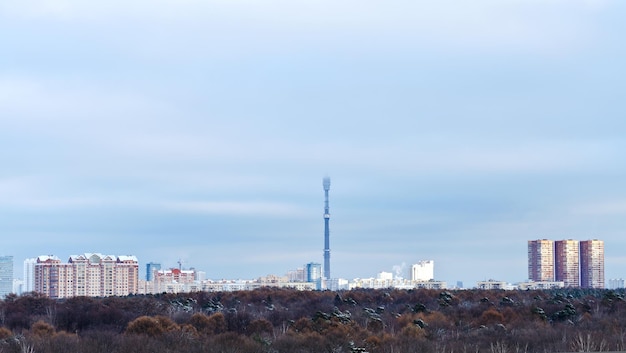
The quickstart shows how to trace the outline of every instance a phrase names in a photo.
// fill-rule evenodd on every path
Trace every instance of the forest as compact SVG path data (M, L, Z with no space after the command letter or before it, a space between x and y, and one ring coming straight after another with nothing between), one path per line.
M367 352L371 353L536 352L593 352L626 350L626 306L623 290L580 289L576 288L544 291L445 290L401 290L301 291L268 287L252 291L226 292L200 292L99 298L77 297L61 300L54 300L35 293L8 296L0 302L0 352L5 353L131 353L252 353L314 353Z

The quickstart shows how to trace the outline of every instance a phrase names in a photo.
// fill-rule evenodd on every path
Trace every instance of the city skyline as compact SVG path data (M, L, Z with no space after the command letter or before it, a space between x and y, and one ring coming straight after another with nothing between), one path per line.
M319 178L332 175L332 278L351 278L404 268L405 277L411 263L426 259L434 260L436 280L471 284L490 279L518 282L527 278L527 238L604 239L606 279L626 277L626 195L622 157L626 144L626 107L623 102L626 78L626 49L623 45L625 2L616 0L494 1L399 1L389 4L372 1L203 1L165 2L131 1L25 0L0 3L0 156L0 232L3 236L3 252L18 261L43 254L130 253L145 263L156 262L175 268L178 261L206 271L208 277L249 278L285 271L310 262L323 263L323 194Z
M527 260L528 276L525 280L516 282L505 279L490 279L476 282L498 282L512 284L527 282L562 282L561 285L567 287L596 288L607 288L604 272L604 241L598 239L582 240L575 240L571 239L559 240L538 239L527 241ZM206 271L200 268L182 266L182 260L177 261L178 267L173 266L161 268L161 264L157 262L142 263L133 255L120 256L116 255L104 255L100 253L85 253L81 255L69 255L68 263L74 262L78 259L101 258L113 259L130 258L138 265L137 276L148 281L152 281L152 273L156 271L187 270L198 271L202 273L202 280L250 280L265 276L261 275L246 278L241 277L229 278L219 277L206 278ZM434 260L420 260L407 266L404 264L400 267L396 266L389 272L385 270L378 271L376 276L389 274L394 279L400 279L425 282L434 280L441 281L434 276ZM310 262L300 267L285 270L283 275L291 281L299 281L292 278L306 277L305 282L323 281L322 271L323 267L320 263ZM23 289L27 292L32 284L27 278L34 279L33 266L42 259L46 261L52 259L57 262L62 262L57 255L41 255L36 258L25 259L23 263ZM352 280L360 278L371 278L372 274L350 278L330 278L334 280ZM474 284L468 284L458 288L474 288ZM265 275L272 276L281 276L280 272ZM144 264L146 269L143 273L139 270ZM624 280L620 277L608 279L613 280ZM3 257L9 259L12 265L12 256Z
M517 290L571 287L588 288L623 288L623 278L609 280L609 286L605 287L604 270L604 242L600 240L554 240L541 239L528 241L528 262L529 280L515 283L491 279L466 286L457 284L450 287L446 282L434 279L434 261L422 260L412 265L410 275L382 271L373 276L348 279L332 279L329 283L322 278L322 265L318 263L308 263L294 270L287 271L283 276L275 274L245 279L206 279L206 272L196 268L184 268L180 260L177 268L161 269L160 263L146 263L145 280L141 279L138 259L134 256L105 255L98 253L88 253L70 256L66 264L59 257L46 255L24 261L24 280L19 282L20 290L15 282L2 278L2 285L12 284L18 294L30 291L29 285L33 290L54 298L60 298L80 295L99 296L195 291L215 291L250 290L265 286L296 288L300 290L329 289L337 290L359 288L387 288L392 287L400 289L421 288L444 289L502 289ZM12 259L8 265L13 266ZM110 282L101 280L105 278Z

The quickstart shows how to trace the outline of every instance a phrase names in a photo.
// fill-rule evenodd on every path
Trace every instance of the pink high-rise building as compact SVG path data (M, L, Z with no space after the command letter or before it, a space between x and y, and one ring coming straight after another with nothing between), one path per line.
M34 266L34 291L38 292L53 298L64 298L78 296L102 297L107 296L122 296L138 293L138 262L135 256L121 256L105 255L94 253L88 253L81 255L72 255L67 263L63 263L57 256L39 256Z
M604 242L598 239L582 241L569 239L555 241L543 239L528 241L528 271L530 280L538 282L563 282L564 287L604 288Z
M555 241L555 281L563 281L565 287L580 287L580 263L579 240L563 240Z
M554 281L555 277L554 245L554 241L545 239L540 240L532 240L528 241L528 278L533 281L540 282L550 282Z
M580 241L580 253L581 287L586 288L605 288L604 269L604 241L595 239L593 240Z

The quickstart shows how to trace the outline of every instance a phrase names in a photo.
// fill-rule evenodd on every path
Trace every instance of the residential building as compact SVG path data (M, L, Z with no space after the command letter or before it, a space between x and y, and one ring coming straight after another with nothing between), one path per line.
M206 280L206 272L204 271L199 271L194 269L195 273L195 280L198 282L202 282Z
M20 295L24 293L24 284L23 280L18 278L14 278L13 283L12 289L12 293L14 293L18 295Z
M146 281L153 281L154 279L154 272L157 271L161 270L161 264L159 263L150 262L146 264Z
M531 281L542 282L554 282L555 276L554 241L545 239L540 240L532 240L528 241L528 277Z
M413 288L428 289L436 289L438 290L443 289L447 289L447 282L443 281L437 281L433 279L432 280L426 281L412 281L412 284Z
M315 289L321 290L322 286L322 268L321 264L317 263L309 263L305 265L305 277L306 275L305 281L309 283L315 283Z
M580 260L579 241L570 239L568 240L563 240L555 241L555 280L564 282L565 287L580 287Z
M565 283L561 281L531 281L525 282L517 283L517 289L522 290L543 290L563 288Z
M419 282L434 280L434 260L424 260L412 265L411 272L411 280L414 281L421 281Z
M82 255L70 255L68 262L64 264L57 256L39 256L34 267L34 291L38 292L53 298L64 298L78 296L98 297L113 296L122 296L138 293L138 262L136 256L124 256L104 255L97 253L86 253Z
M616 289L625 288L626 281L622 278L617 278L619 279L609 279L609 284L608 288L611 289Z
M504 281L501 281L490 279L489 280L476 282L478 283L477 284L476 288L486 290L509 290L513 288L511 285Z
M29 258L24 260L23 267L23 289L22 287L23 292L32 292L34 289L34 267L37 262L37 258Z
M198 290L196 287L196 281L195 279L196 275L194 270L184 270L176 268L165 270L159 270L154 272L154 291L157 293L174 293Z
M584 288L605 288L604 269L604 241L595 239L593 240L580 241L580 269L581 273L580 278L580 286Z
M0 256L0 299L5 297L9 294L13 292L13 256Z
M299 267L299 268L287 272L287 275L289 282L305 282L306 280L306 272L304 267Z

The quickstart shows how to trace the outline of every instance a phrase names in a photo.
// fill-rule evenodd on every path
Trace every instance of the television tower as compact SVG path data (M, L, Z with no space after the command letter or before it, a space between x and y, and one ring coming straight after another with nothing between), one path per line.
M325 176L323 179L323 186L325 195L324 220L325 224L324 239L324 275L325 279L330 279L330 258L329 235L329 221L330 217L329 210L329 200L330 178Z

